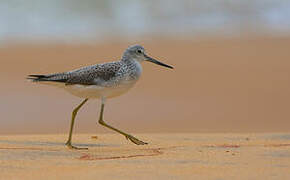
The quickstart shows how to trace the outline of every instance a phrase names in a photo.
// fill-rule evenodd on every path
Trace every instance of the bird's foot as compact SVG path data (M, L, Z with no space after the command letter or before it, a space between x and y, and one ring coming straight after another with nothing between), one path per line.
M80 147L73 146L70 142L68 142L65 144L69 149L80 150L88 150L88 148Z
M131 135L125 135L126 139L128 140L128 139L132 142L137 145L142 145L149 144L138 139Z

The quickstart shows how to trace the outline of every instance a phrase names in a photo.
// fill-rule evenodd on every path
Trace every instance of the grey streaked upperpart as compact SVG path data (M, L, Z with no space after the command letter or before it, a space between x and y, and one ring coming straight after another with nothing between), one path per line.
M71 71L62 73L51 74L45 75L29 75L28 79L31 79L36 82L43 81L50 81L60 83L65 83L65 85L72 85L76 84L85 85L94 85L108 87L117 85L125 81L136 81L140 76L142 72L142 67L140 63L144 61L148 61L164 66L171 68L173 67L164 64L150 57L145 54L145 50L142 46L138 45L134 45L126 49L120 61L118 61L94 65L85 67Z

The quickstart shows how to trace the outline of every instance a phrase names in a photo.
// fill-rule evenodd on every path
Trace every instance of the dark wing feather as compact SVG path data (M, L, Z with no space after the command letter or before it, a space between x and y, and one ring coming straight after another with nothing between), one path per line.
M34 82L48 81L59 82L65 83L67 80L67 76L63 73L57 73L59 74L43 75L28 75L27 79L32 80Z

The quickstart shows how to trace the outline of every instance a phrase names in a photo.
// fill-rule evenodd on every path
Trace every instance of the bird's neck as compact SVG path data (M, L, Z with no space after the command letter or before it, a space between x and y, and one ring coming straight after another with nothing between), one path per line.
M126 64L128 69L131 71L129 71L130 77L132 77L134 79L138 79L140 76L142 72L142 67L140 63L141 62L136 61L138 60L130 59L122 59L122 62Z
M128 67L133 67L141 65L140 64L137 60L130 58L125 58L123 57L121 61L121 62L125 63Z

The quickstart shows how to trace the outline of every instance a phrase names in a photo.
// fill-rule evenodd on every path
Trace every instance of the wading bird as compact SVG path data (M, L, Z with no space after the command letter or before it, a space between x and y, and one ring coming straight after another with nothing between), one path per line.
M121 60L117 61L89 66L67 72L44 75L29 75L28 78L34 82L37 82L52 85L62 88L74 95L84 99L72 112L71 122L68 140L66 143L67 147L74 149L88 149L86 148L79 148L72 145L72 134L76 115L80 108L90 99L101 99L101 109L98 122L102 125L123 135L132 142L138 145L148 144L106 123L103 119L104 108L106 100L123 94L133 87L138 80L142 72L142 68L141 64L143 61L147 61L169 68L173 69L173 67L158 61L146 55L145 50L141 45L134 45L126 49L122 56Z

